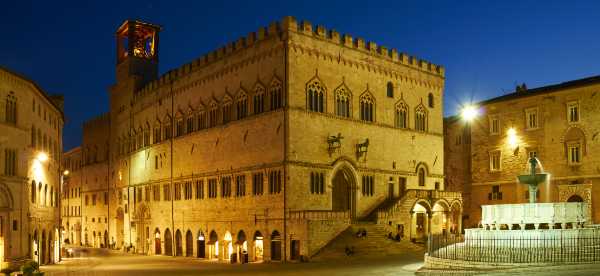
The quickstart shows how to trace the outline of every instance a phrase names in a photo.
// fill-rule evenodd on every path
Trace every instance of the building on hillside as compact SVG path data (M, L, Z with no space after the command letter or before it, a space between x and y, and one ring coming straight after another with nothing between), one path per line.
M59 256L59 220L58 197L61 179L62 133L64 121L62 96L52 96L43 91L36 83L21 75L0 66L0 221L0 260L2 267L17 266L27 260L32 259L44 264L56 262Z
M378 222L407 237L420 240L430 233L460 231L462 200L459 193L445 192L443 180L443 106L444 68L369 42L287 17L180 67L158 76L159 26L138 21L126 20L117 30L116 82L110 89L109 127L94 125L108 135L108 158L99 158L98 185L88 189L92 177L84 173L81 190L100 195L105 192L100 174L107 167L108 201L105 216L98 212L88 216L86 204L82 204L82 237L102 237L93 244L133 250L143 254L161 254L225 260L238 259L247 253L250 261L297 260L314 256L321 248L352 224L363 221ZM88 161L89 155L104 153L104 138L98 138L93 149L84 141L81 158ZM94 216L108 219L92 226Z
M600 76L586 78L527 90L526 85L520 85L514 92L476 104L480 114L471 122L465 122L456 117L445 118L446 178L446 186L456 191L463 191L465 203L465 223L470 227L476 227L481 219L481 205L493 204L524 203L529 201L528 186L517 183L516 176L528 172L528 157L538 157L544 170L551 174L550 181L540 185L537 202L555 202L582 201L587 203L594 223L600 220L600 198L593 196L599 192L597 183L600 179L598 164L600 157L594 154L600 147L596 142L600 127L596 122L600 119Z

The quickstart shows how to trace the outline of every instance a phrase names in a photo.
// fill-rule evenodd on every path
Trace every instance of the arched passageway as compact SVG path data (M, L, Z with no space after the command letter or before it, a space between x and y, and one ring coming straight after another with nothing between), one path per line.
M176 250L176 256L182 256L183 251L182 246L182 235L180 229L176 230L175 238Z
M116 212L116 242L115 247L118 248L122 248L122 247L124 243L124 213L123 208L119 207Z
M199 231L196 243L197 243L196 249L197 251L197 257L200 258L205 258L205 242L206 244L204 233L201 231Z
M416 241L425 241L429 232L430 228L431 209L428 203L424 201L419 201L414 204L412 209L411 230L410 234L411 240Z
M209 239L209 259L218 259L219 253L219 244L218 237L217 233L213 230L210 232Z
M165 231L164 237L164 241L165 245L164 255L171 256L173 255L172 245L173 239L172 235L169 229L167 228Z
M233 253L232 235L231 234L229 231L227 231L224 236L223 243L223 259L226 260L230 260Z
M185 252L186 252L185 256L188 257L194 256L193 255L193 235L191 231L189 229L186 233L186 241L185 248L186 246Z
M161 236L160 231L157 227L155 230L154 237L154 251L155 255L159 255L162 254L161 245Z
M271 235L271 260L274 261L280 261L282 257L281 244L281 236L277 230L274 230Z
M260 231L256 231L253 238L254 244L254 261L261 261L263 260L264 250L264 238Z
M236 246L236 251L238 259L241 263L247 262L246 261L246 257L248 253L248 245L246 235L244 231L240 230L237 235Z

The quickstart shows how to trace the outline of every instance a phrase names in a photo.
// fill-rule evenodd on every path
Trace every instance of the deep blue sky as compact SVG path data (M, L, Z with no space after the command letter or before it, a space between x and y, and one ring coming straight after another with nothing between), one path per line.
M115 57L114 31L125 18L137 18L164 26L160 42L160 73L177 67L284 16L289 15L360 37L416 56L446 67L446 92L445 111L447 115L455 113L460 103L473 99L480 100L512 91L516 83L526 82L529 88L600 74L600 2L566 1L559 2L543 1L408 1L276 1L270 2L248 1L192 1L188 2L166 1L94 1L94 3L49 1L36 1L32 3L21 1L4 1L0 19L0 64L26 75L40 84L47 92L65 94L67 121L64 140L65 150L80 144L82 122L108 110L107 88L114 83Z

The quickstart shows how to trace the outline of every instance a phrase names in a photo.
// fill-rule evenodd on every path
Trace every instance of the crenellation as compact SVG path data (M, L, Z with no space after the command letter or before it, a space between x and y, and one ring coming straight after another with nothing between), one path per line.
M236 42L235 46L236 50L240 50L246 47L246 38L244 37L240 37Z
M339 32L337 32L337 31L333 29L329 31L328 36L328 37L332 42L342 44L343 46L344 42L341 39Z
M266 35L266 31L264 27L260 27L257 33L258 33L258 35L257 40L260 41L265 39Z
M286 16L282 21L281 28L282 26L282 30L291 30L296 31L298 28L297 20L294 17L290 16Z
M392 50L391 48L390 55L391 59L395 62L401 62L403 61L399 60L399 54L397 49L393 48Z
M354 43L353 37L347 34L344 34L343 37L343 45L347 47L353 47Z
M305 34L312 35L313 33L313 28L312 24L308 21L304 20L301 23L301 31Z
M354 47L359 49L360 50L366 50L365 44L365 40L362 38L358 38L355 40Z
M279 33L279 24L276 20L275 22L273 22L269 25L268 30L267 36L269 37L273 36L273 37L278 35Z
M321 38L326 38L326 30L324 26L320 25L318 25L316 29L316 35Z
M253 46L256 40L256 32L252 32L248 33L246 40L247 42L247 46Z

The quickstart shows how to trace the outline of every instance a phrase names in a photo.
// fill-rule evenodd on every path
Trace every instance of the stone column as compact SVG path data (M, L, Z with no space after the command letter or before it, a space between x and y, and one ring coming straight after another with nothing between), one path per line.
M457 225L458 223L457 232L459 234L461 234L463 229L462 230L463 213L462 208L459 213L459 215Z

